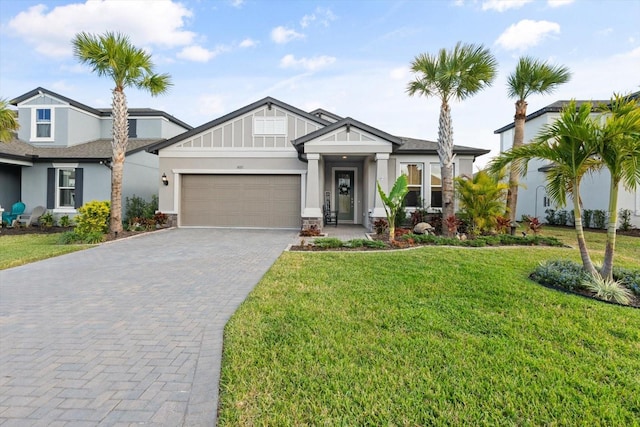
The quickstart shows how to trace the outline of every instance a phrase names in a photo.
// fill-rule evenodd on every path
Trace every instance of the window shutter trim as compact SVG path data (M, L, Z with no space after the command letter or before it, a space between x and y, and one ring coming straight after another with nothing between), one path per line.
M46 204L48 209L55 209L55 182L56 168L47 168L47 200Z
M83 168L75 168L75 193L74 208L80 208L83 204Z

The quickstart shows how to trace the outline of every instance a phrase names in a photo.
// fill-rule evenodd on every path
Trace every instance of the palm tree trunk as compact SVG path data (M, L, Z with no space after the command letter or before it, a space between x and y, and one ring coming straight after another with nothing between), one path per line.
M438 137L438 152L441 168L442 207L442 223L445 224L448 217L455 215L453 174L453 137L451 113L450 107L446 100L443 100L440 111ZM443 232L448 237L455 235L455 231L450 232L443 227Z
M112 160L111 200L110 232L114 234L122 231L122 185L125 155L128 142L128 112L126 98L124 91L119 88L113 90L112 116L113 122L113 132L112 147L113 151Z
M524 99L519 99L515 104L516 113L514 119L514 132L512 148L521 147L524 143L524 131L526 116L527 104ZM518 187L519 177L516 168L512 167L510 169L509 183L510 187L508 192L507 203L507 212L512 223L513 224L516 220L516 216L518 192Z
M598 274L593 264L589 255L584 236L584 232L581 218L579 190L579 180L574 180L573 189L575 227L577 240L580 254L583 265L583 269L592 275L596 276Z
M613 276L612 271L616 240L617 214L618 192L619 183L612 178L610 187L609 208L609 220L607 228L607 239L605 249L604 259L601 274L603 278L612 280Z

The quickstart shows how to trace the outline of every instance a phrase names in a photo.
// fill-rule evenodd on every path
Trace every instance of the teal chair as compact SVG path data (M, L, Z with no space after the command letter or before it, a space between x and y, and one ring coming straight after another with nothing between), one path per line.
M2 212L2 223L7 223L10 227L15 219L16 220L18 216L23 214L25 210L26 206L23 202L16 202L12 207L10 212Z

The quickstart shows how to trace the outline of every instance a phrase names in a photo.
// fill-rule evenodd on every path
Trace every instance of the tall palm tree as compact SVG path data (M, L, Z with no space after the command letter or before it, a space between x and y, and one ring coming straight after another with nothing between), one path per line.
M584 237L580 206L580 183L584 175L597 169L600 163L596 156L598 150L599 128L597 123L591 116L593 106L589 103L584 103L577 109L575 101L571 101L563 110L559 118L552 125L546 125L536 137L532 143L513 148L502 153L489 164L489 170L493 173L497 173L510 163L519 175L526 175L529 161L535 159L546 160L550 163L546 178L548 195L560 206L566 205L566 197L569 193L573 201L573 209L575 217L575 230L583 266L586 271L594 275L598 274L590 258Z
M73 43L75 57L82 63L88 65L100 76L106 76L112 79L115 85L112 91L112 106L113 132L112 147L113 151L111 166L111 205L110 232L115 233L122 231L122 181L125 156L128 143L128 109L124 89L133 86L147 91L153 96L166 92L171 85L170 76L166 74L157 74L153 72L154 66L150 54L132 44L127 36L119 33L106 32L102 35L95 35L82 32L75 36Z
M516 98L514 124L513 148L524 145L524 131L527 112L527 97L532 94L551 94L559 85L569 81L571 74L567 67L561 66L554 66L530 57L521 57L514 72L507 77L508 97ZM516 219L516 215L518 188L518 177L517 168L512 168L510 172L510 187L507 202L507 208L512 224Z
M602 136L598 149L598 154L603 164L610 172L610 187L608 211L609 217L607 229L607 238L603 265L601 273L604 278L612 279L612 274L616 237L618 196L619 186L621 181L626 189L633 191L640 183L640 103L636 100L620 95L614 95L609 104L599 109L606 115L602 128Z
M438 153L441 167L443 220L455 214L453 175L453 135L450 100L463 100L473 95L492 84L497 72L497 60L483 45L465 44L458 42L452 50L440 49L437 55L423 53L415 57L411 64L411 69L416 79L408 84L407 91L410 96L417 94L429 97L435 96L441 100L438 136Z
M0 142L9 142L13 137L13 132L18 130L19 126L16 115L12 110L8 108L8 103L6 99L0 99Z

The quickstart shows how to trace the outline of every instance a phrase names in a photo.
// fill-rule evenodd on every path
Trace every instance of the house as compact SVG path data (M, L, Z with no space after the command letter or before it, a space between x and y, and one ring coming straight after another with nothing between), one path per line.
M150 146L146 150L159 155L159 173L167 176L166 185L161 185L159 192L159 209L170 216L172 223L182 227L251 227L294 228L323 227L323 209L337 211L340 224L360 224L370 229L374 219L386 217L382 202L376 189L376 181L387 192L398 176L403 173L408 176L410 193L407 197L407 209L414 209L423 201L433 212L441 208L442 200L439 162L435 142L395 136L349 117L344 118L322 109L307 112L273 98L267 97L177 136ZM483 149L455 146L455 175L471 175L474 158L489 152Z
M83 203L93 200L110 200L111 188L111 172L109 167L112 155L111 140L112 119L110 109L97 109L83 104L43 88L39 87L14 99L10 102L17 107L18 119L20 127L16 137L11 142L0 145L0 204L5 208L20 200L26 204L28 213L38 205L44 206L57 216L68 215L73 216ZM162 111L145 108L129 108L129 141L124 168L123 187L123 198L136 195L147 200L156 194L159 180L157 156L146 151L146 147L192 129L189 125Z
M520 179L521 186L518 191L518 198L516 218L520 219L523 215L538 217L541 221L545 221L545 209L572 211L572 203L565 207L554 206L547 196L545 188L546 183L545 179L549 164L547 161L533 160L529 162L527 175ZM582 209L608 211L610 176L608 170L604 169L584 177L581 184ZM562 100L553 103L528 115L525 122L524 143L532 141L545 125L549 125L559 118L562 110L570 101ZM621 184L618 196L618 209L628 209L632 211L631 222L636 227L640 227L640 187L633 191L628 191ZM500 136L500 152L510 149L513 142L514 124L513 122L493 131ZM577 107L586 102L590 102L595 105L609 103L609 100L576 101ZM596 112L591 115L595 118L600 114ZM631 95L637 98L640 92Z

